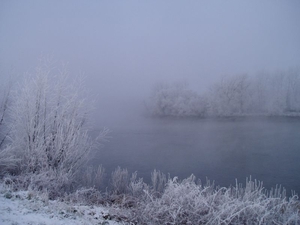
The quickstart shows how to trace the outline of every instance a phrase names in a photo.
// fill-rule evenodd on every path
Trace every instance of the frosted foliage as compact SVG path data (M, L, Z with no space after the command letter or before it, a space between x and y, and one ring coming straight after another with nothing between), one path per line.
M92 187L98 190L100 190L103 185L103 181L105 177L105 170L101 165L97 167L99 168L87 167L84 172L85 173L83 173L79 175L81 179L80 183L87 187Z
M144 190L147 190L148 188L147 183L146 185L143 181L143 178L138 178L137 176L137 172L134 172L131 177L129 185L129 194L134 197L138 198L144 195Z
M153 115L162 116L203 116L206 112L206 103L205 99L201 97L195 92L189 90L186 84L177 84L171 85L163 84L159 84L155 88L151 98L151 103L152 111Z
M16 166L17 161L18 161L14 156L10 154L10 150L9 148L5 148L5 145L8 139L9 130L7 126L8 126L8 110L11 102L10 99L11 95L12 87L11 83L7 83L3 82L5 83L0 84L0 176L4 175L7 171L14 170Z
M87 159L88 154L93 144L87 134L88 130L86 126L86 116L87 112L83 101L79 97L79 93L81 89L80 84L70 83L69 82L66 70L54 71L45 67L41 67L36 70L36 74L29 76L16 94L10 113L12 118L11 131L11 143L7 149L12 155L19 159L19 168L22 173L45 174L45 180L49 177L60 177L64 180L72 180L78 169Z
M123 169L119 167L118 166L116 170L112 172L111 177L111 185L113 193L118 194L123 194L128 192L128 187L130 179L129 174L127 169Z
M19 158L12 154L11 153L11 148L9 147L7 147L3 149L0 149L0 176L6 175L5 174L10 172L16 170L17 166L17 165L19 162L20 161Z
M94 209L99 203L110 207L109 214L102 217L106 219L114 218L124 224L158 225L163 224L211 224L216 225L261 224L300 224L300 204L297 194L292 193L291 197L287 198L285 190L278 186L270 191L266 191L261 182L247 178L245 187L237 182L235 186L225 187L217 187L208 180L203 184L192 175L186 179L181 181L176 177L165 180L166 176L157 170L152 173L153 178L157 184L164 184L160 191L154 191L155 188L144 183L142 179L137 177L137 172L133 173L130 179L127 170L119 167L112 174L112 179L114 183L114 189L110 192L103 194L94 188L83 188L71 193L60 197L63 202L68 203L84 205L91 205ZM22 176L18 178L14 177L4 179L4 184L8 186L12 190L17 190L21 188L22 183L26 183L28 179L33 180L29 177ZM47 203L51 196L49 191L45 192L32 192L44 194ZM39 176L35 176L35 181L38 181ZM7 193L8 198L12 195Z
M238 184L234 187L224 188L215 187L211 184L203 185L195 183L195 178L193 175L179 183L178 178L169 179L167 186L160 198L155 198L149 194L148 201L141 203L136 213L138 214L136 220L141 224L214 224L218 225L225 224L300 224L299 209L300 206L297 195L292 196L288 201L283 192L278 189L272 193L267 193L263 188L261 183L257 181L247 180L245 189Z
M151 178L152 190L154 197L155 195L160 196L161 193L163 193L163 191L165 188L167 182L167 178L166 175L159 171L155 170L151 173Z
M218 82L210 89L209 96L209 115L227 116L250 115L299 115L300 111L300 73L296 70L290 70L286 72L280 72L272 74L264 73L258 74L257 76L251 77L246 75L242 75L227 77Z
M0 84L0 148L2 148L4 144L4 142L7 136L7 130L6 126L7 124L8 110L10 101L11 89L11 84L9 83L5 86Z
M219 81L210 86L205 95L200 95L189 89L187 85L183 83L170 85L168 84L160 84L155 87L151 99L150 110L153 115L158 116L175 116L180 117L201 116L234 116L259 115L300 116L300 71L292 69L284 72L270 73L261 73L256 76L249 76L246 74L224 77Z
M249 89L250 83L249 83L247 75L242 75L240 76L236 76L229 79L222 79L221 82L217 83L211 88L210 101L211 113L219 115L234 115L246 113L249 108L249 101L250 93Z

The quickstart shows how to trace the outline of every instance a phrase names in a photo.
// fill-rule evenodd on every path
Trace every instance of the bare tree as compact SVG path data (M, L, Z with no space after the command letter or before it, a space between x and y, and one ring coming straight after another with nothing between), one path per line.
M286 72L285 79L286 92L285 95L286 95L285 99L286 107L285 109L287 113L299 113L300 111L300 88L299 90L300 82L300 76L299 69L291 69Z
M85 104L85 100L80 98L81 86L80 82L71 82L66 70L59 70L43 66L36 69L35 75L29 75L19 90L15 97L11 110L12 123L11 126L11 143L8 147L12 155L19 159L19 167L23 173L30 174L41 174L49 180L49 176L61 183L72 181L80 166L84 164L88 159L89 152L93 146L93 142L88 135L89 129L86 122L87 121L88 109Z
M210 106L211 114L214 114L222 116L239 115L246 113L248 107L250 94L249 89L250 83L247 75L238 75L236 76L224 78L213 86L210 91Z

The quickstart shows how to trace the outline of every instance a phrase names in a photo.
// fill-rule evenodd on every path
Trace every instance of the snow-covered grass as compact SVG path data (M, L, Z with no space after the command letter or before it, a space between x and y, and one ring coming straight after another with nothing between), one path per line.
M29 185L26 191L18 190L12 184L9 179L2 183L0 194L0 224L119 224L149 224L153 225L168 224L209 224L218 225L241 224L300 224L300 204L297 193L287 197L285 190L278 187L270 191L265 190L261 182L247 178L245 187L238 183L234 186L226 187L217 187L209 181L203 184L192 175L180 182L176 177L167 179L165 175L158 171L152 172L152 184L145 184L141 178L137 178L137 173L133 174L130 179L127 170L118 168L112 175L114 185L112 190L102 193L94 188L82 188L53 200L49 200L49 194L45 188L41 191L33 190Z
M118 222L115 220L122 220L118 216L117 209L111 207L107 207L91 205L85 205L78 203L65 202L57 200L49 200L47 193L41 193L34 191L26 190L28 191L19 191L13 192L2 184L0 186L0 225L21 225L25 224L36 225L89 225L98 224L115 225L126 224L123 222Z
M273 191L267 192L263 187L261 182L249 180L245 181L247 186L243 187L239 184L233 187L216 187L208 182L206 185L197 184L193 175L188 178L180 182L177 178L169 179L165 190L160 198L155 198L148 192L148 200L140 203L136 213L140 217L136 218L139 224L214 224L218 225L225 224L300 224L300 203L296 194L288 198L285 195L285 191L278 188Z

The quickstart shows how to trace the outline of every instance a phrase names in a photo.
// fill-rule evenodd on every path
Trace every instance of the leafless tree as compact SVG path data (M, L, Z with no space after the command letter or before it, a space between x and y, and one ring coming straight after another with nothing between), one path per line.
M72 181L79 169L88 159L89 153L92 148L94 143L90 138L88 134L89 129L87 122L88 109L84 99L80 98L82 87L80 82L73 82L65 69L56 69L45 66L38 67L34 75L27 75L24 83L20 88L14 99L10 113L12 118L10 138L12 143L7 147L11 155L19 160L19 169L26 174L43 174L44 179L52 180L48 178L50 177L61 183ZM102 137L106 135L102 133Z
M214 114L222 116L238 115L246 113L248 107L250 94L249 90L250 83L247 75L238 75L236 76L224 78L213 86L210 91L210 106L211 114Z

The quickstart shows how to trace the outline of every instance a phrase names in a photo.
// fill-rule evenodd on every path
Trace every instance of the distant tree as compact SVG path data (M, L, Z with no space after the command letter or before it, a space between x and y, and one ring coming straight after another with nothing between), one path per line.
M151 97L151 110L153 115L158 116L203 116L206 114L207 106L206 99L200 96L195 92L189 89L187 83L178 83L170 85L171 84L163 84L161 83L156 85L156 86Z
M237 115L245 114L249 108L250 90L250 83L247 75L240 75L236 76L224 78L219 82L214 85L210 90L210 113L213 114L222 116Z
M288 112L300 112L300 71L296 69L290 69L290 70L286 72L285 78L286 94L285 92L286 97L285 98L286 106L285 111Z
M217 116L260 115L300 115L300 70L294 69L288 70L270 74L271 73L262 72L252 78L245 74L225 77L211 87L205 97L199 95L195 92L189 89L187 83L167 84L159 84L155 87L151 97L151 105L150 110L154 116L177 116L181 117L192 116Z
M298 70L289 70L287 71L282 71L270 74L270 73L259 74L259 75L254 84L256 88L255 94L256 101L262 103L260 109L265 113L269 115L285 115L291 113L300 113L300 74ZM257 94L260 93L260 96Z
M263 73L261 72L256 76L252 77L251 81L250 90L251 95L250 98L250 104L249 113L252 114L258 114L262 115L267 113L268 100L269 92L270 94L269 87L269 82L270 84L269 78L270 78L267 73Z
M261 72L256 76L251 78L246 75L241 75L224 78L213 86L210 91L209 106L210 104L210 114L222 116L239 115L287 115L293 113L300 113L300 74L298 70L290 70L269 74L271 73Z

